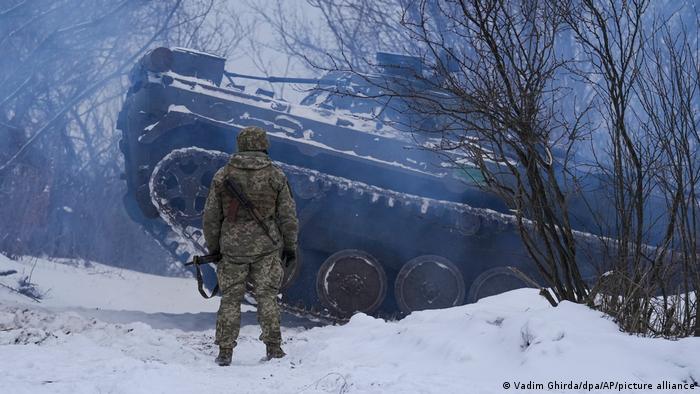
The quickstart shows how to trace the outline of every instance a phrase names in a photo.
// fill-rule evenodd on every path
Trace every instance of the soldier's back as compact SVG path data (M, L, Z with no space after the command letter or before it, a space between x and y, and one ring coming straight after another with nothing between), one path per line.
M228 164L217 173L214 179L214 184L221 197L223 213L225 219L222 225L221 240L221 253L233 257L245 257L258 256L271 253L281 248L281 235L275 223L275 217L278 195L286 183L286 179L280 169L273 165L269 157L264 152L243 152L233 155ZM226 189L225 179L230 179L237 184L253 205L259 217L269 229L269 237L263 227L256 220L251 212L240 204ZM235 210L231 209L232 204L239 207Z

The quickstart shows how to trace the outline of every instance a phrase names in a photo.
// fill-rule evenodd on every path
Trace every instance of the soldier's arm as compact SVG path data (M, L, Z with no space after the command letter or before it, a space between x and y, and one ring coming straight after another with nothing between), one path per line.
M296 207L288 182L284 179L283 185L278 195L277 202L277 222L284 241L284 250L296 250L298 233L298 221L296 211Z
M206 202L203 214L203 230L208 249L210 253L216 253L220 251L220 240L221 228L224 218L220 191L222 186L219 174L218 172L212 181L212 182Z

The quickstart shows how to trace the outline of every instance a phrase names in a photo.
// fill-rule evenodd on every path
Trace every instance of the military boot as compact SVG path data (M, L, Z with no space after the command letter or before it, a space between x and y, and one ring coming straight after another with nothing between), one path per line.
M286 354L282 349L279 344L266 344L266 360L270 360L274 358L281 358L285 356Z
M220 366L228 366L231 364L232 358L232 350L234 349L230 348L220 347L219 354L215 360L216 363Z

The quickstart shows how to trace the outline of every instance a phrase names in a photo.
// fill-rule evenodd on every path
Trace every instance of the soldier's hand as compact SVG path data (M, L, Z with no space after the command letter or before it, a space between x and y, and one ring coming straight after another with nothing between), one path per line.
M283 250L281 258L285 269L287 269L293 266L296 262L296 250L292 249L286 249L284 250Z

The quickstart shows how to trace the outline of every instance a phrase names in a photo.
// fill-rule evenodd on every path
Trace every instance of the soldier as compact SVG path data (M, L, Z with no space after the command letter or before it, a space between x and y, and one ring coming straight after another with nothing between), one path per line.
M228 164L217 172L213 178L203 215L204 234L210 253L222 253L222 259L216 268L221 294L216 327L216 342L219 346L219 354L215 361L222 366L230 365L240 328L241 304L245 292L247 279L252 282L258 307L258 318L262 331L260 338L266 345L267 360L286 356L281 347L280 314L276 298L284 275L282 263L289 264L295 261L298 227L295 204L285 174L271 162L267 152L269 144L265 131L257 127L247 127L240 132L237 139L238 152L232 156ZM250 202L262 223L256 220L253 213L228 192L225 182L228 178L233 180Z

